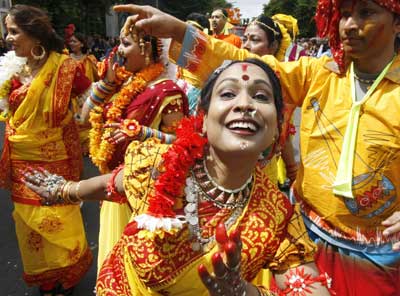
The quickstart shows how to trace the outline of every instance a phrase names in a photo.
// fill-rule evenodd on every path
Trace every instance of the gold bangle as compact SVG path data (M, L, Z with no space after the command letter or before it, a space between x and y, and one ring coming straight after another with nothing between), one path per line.
M80 181L76 184L75 191L75 200L76 198L77 202L81 202L82 200L82 199L79 194L79 192L80 186L82 181Z

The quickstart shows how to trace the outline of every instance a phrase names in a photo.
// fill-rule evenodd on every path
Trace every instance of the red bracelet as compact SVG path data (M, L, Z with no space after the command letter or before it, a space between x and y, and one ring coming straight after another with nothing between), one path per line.
M127 198L125 195L118 192L115 185L115 179L118 174L124 167L124 165L123 164L114 169L109 180L107 184L106 190L107 200L114 202L121 203L119 204L125 203L127 202Z

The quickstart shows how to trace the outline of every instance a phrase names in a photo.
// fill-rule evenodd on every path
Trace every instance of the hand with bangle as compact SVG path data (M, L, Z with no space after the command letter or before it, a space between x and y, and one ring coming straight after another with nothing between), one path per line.
M104 127L105 128L115 129L109 135L106 139L109 142L113 144L119 144L128 141L132 141L140 138L142 127L136 120L132 119L125 119L118 123L113 123L105 124Z
M221 295L243 296L248 295L247 292L251 285L242 278L240 273L241 259L241 249L242 245L240 237L240 233L237 229L232 232L229 237L226 232L225 225L221 223L217 226L215 238L218 243L225 254L226 262L223 259L221 253L217 252L212 257L212 263L214 271L214 275L211 275L203 264L199 265L198 270L199 275L203 283L208 290L210 295L214 296ZM254 290L257 291L257 290L254 286Z
M28 169L24 174L24 182L26 186L36 193L41 197L41 204L45 206L59 205L66 204L79 204L82 200L79 194L80 182L67 181L61 176L49 173L47 170L32 170Z
M105 124L103 128L111 128L115 130L110 133L106 140L113 144L119 144L127 141L131 141L136 140L143 141L149 138L154 137L159 139L163 143L170 144L175 140L175 136L170 134L165 133L158 130L153 129L149 127L140 125L136 120L132 119L126 119L121 121L121 123L115 123Z

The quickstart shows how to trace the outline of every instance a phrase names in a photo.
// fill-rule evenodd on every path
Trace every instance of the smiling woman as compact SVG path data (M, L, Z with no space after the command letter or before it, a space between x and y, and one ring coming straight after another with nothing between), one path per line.
M81 151L79 143L79 137L70 107L77 97L84 96L91 83L76 62L68 56L63 54L63 40L56 34L46 13L35 7L23 5L15 5L9 11L5 21L8 33L6 40L12 47L16 56L26 59L26 64L10 78L9 87L1 86L2 91L7 90L1 95L8 99L9 107L2 158L0 164L0 186L10 188L15 210L13 214L24 270L24 279L28 285L34 285L40 288L42 295L70 295L74 287L89 269L92 259L92 255L86 240L80 209L78 205L54 207L40 204L40 197L23 184L21 169L28 167L35 169L44 168L53 173L57 173L71 180L78 180L81 172ZM2 73L9 69L0 69Z
M183 120L177 130L177 138L172 145L161 144L158 139L150 139L140 145L132 143L126 152L124 169L115 173L81 181L78 191L64 189L74 185L64 180L49 195L47 182L36 183L37 177L44 180L55 177L44 173L26 174L27 184L49 202L65 202L79 197L85 199L109 199L121 201L120 194L125 192L126 200L133 209L131 218L120 239L104 262L98 277L97 295L126 295L152 295L156 294L181 295L270 295L265 287L253 285L251 282L264 267L274 271L279 288L290 295L298 284L320 295L328 295L329 276L319 275L316 267L312 262L316 247L308 238L297 208L293 208L286 196L281 193L256 164L261 153L273 145L274 137L278 135L278 127L282 103L279 81L273 71L261 61L250 59L243 62L229 62L214 72L202 91L200 106L204 115ZM109 195L104 194L104 188L112 188ZM206 269L214 269L213 276ZM300 273L296 266L303 266Z

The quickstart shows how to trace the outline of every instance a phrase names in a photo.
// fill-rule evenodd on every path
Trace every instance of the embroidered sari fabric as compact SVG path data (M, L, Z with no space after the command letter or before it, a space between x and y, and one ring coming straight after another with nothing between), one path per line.
M132 222L125 229L121 238L105 261L98 276L97 295L209 295L197 274L197 267L201 262L211 269L211 255L218 250L217 244L211 244L205 252L193 250L191 246L192 241L189 237L189 231L186 225L180 230L150 232L146 230L133 231ZM313 260L315 246L307 237L298 209L293 209L289 201L269 180L260 168L253 173L255 179L250 199L242 214L230 230L239 225L243 242L242 259L242 276L249 281L253 280L263 268L269 268L275 271L283 270ZM130 204L133 210L132 218L144 212L148 207L147 198L154 189L153 184L162 155L169 146L160 143L155 138L142 143L132 142L126 154L124 176L124 187ZM202 222L202 235L206 237L213 236L218 223L226 220L231 214L231 210L216 208L211 202L201 202L199 206L199 216ZM178 201L175 211L182 214L185 201L183 195Z
M158 80L147 88L132 101L125 111L124 118L132 118L136 120L141 124L159 130L163 128L162 118L163 114L170 112L181 112L185 115L188 115L188 108L187 97L179 87L172 80ZM100 217L99 245L98 260L99 269L107 255L121 236L123 230L132 214L129 204L117 204L112 202L104 201L101 208ZM124 143L116 145L115 151L111 159L108 164L109 168L113 169L123 162L123 158L128 145Z
M78 180L82 166L78 132L69 109L71 93L80 88L73 85L76 78L77 65L73 60L64 55L52 52L45 64L30 84L26 84L13 91L10 96L10 110L12 115L7 123L5 145L1 161L0 179L3 186L9 185L15 208L13 215L16 223L17 236L24 267L24 278L29 285L38 285L51 282L59 282L66 287L74 286L89 268L92 260L92 254L88 248L80 212L79 206L41 206L39 196L25 186L22 181L23 172L28 167L35 169L40 167L46 169L50 172L61 175L70 180Z

